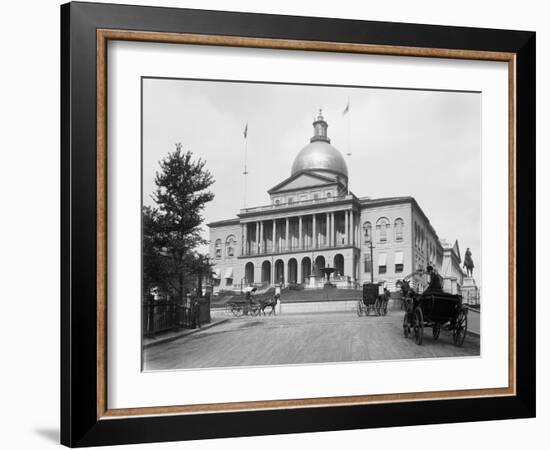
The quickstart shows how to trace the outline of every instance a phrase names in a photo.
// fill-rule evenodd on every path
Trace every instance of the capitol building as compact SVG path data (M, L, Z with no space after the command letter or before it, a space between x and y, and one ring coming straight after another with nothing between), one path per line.
M429 264L437 269L451 290L460 289L464 275L460 267L461 259L458 243L451 244L439 238L427 216L413 197L370 198L357 196L349 190L348 167L340 151L332 145L327 132L328 125L320 111L313 123L313 134L309 143L298 152L291 167L290 176L268 190L271 204L241 209L234 218L209 223L210 241L210 256L214 264L213 273L215 289L230 290L250 285L301 284L305 289L322 287L324 282L320 269L332 266L335 270L332 282L338 287L351 288L372 280L383 283L391 291L395 290L396 281Z

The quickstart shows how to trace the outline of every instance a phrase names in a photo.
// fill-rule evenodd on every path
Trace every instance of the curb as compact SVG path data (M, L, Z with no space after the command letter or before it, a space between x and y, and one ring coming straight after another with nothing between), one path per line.
M219 321L209 324L207 324L199 328L192 329L184 331L177 335L159 339L148 343L143 345L143 350L157 345L163 344L174 341L181 338L185 337L200 331L209 329L217 325L227 322L231 318L224 318Z

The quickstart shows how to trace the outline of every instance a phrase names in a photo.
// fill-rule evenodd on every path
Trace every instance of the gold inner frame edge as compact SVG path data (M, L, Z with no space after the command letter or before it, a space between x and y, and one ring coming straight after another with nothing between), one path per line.
M516 53L436 48L431 48L333 42L259 38L233 36L154 32L110 29L98 29L96 33L97 41L96 55L97 109L97 206L97 272L96 276L97 288L97 419L113 419L125 417L228 412L372 404L418 401L507 396L516 395L516 203L516 145L515 141L516 119ZM272 400L191 405L155 406L135 408L108 409L107 396L107 217L107 44L109 40L227 46L240 47L371 54L398 56L483 60L508 62L509 84L508 90L509 104L508 118L509 156L508 204L509 208L508 234L509 256L509 327L508 352L509 356L508 387L498 388L403 393L397 394L388 394Z

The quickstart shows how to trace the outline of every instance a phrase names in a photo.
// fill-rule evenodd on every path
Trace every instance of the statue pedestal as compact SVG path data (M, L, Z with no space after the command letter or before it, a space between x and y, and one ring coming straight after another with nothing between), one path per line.
M473 305L479 305L480 301L479 288L476 284L474 277L463 277L463 283L461 288L461 292L464 304Z

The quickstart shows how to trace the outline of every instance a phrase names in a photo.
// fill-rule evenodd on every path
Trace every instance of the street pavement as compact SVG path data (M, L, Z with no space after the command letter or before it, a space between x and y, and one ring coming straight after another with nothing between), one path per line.
M144 370L153 370L269 365L302 364L355 361L468 356L480 356L480 340L478 336L467 335L463 347L453 346L451 332L442 330L438 341L434 341L431 329L425 327L423 344L419 347L412 338L404 338L402 330L403 311L392 311L386 316L359 317L351 313L336 313L232 318L226 322L173 341L144 349Z

